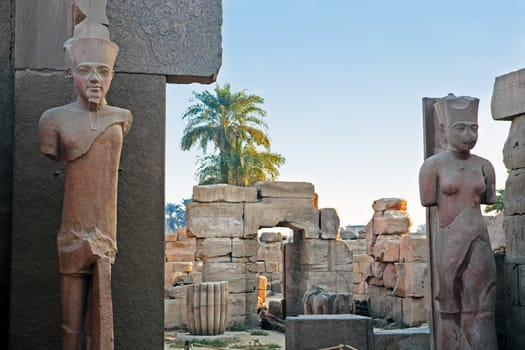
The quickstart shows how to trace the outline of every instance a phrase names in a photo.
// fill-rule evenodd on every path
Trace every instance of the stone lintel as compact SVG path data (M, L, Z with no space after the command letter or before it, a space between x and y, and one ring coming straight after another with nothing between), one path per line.
M219 0L167 1L161 0L114 0L107 3L110 37L120 48L115 68L116 72L164 75L167 83L211 83L215 81L222 62L221 32L222 20L222 4ZM73 33L72 1L56 0L37 1L31 0L16 0L16 30L15 63L16 69L57 70L64 71L66 67L62 46Z
M525 113L525 68L517 71L512 72L496 77L494 85L491 106L492 116L494 120L511 120L516 117Z

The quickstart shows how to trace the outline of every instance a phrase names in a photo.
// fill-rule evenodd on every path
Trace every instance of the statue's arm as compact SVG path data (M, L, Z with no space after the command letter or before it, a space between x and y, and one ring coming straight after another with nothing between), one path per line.
M59 130L57 125L52 115L45 111L40 118L38 128L39 140L40 152L47 156L49 158L55 160L59 160Z
M420 170L419 176L420 198L421 204L426 207L436 206L438 197L438 173L436 163L434 159L425 161Z
M486 162L482 167L483 172L484 176L486 189L484 195L481 200L481 204L491 204L496 203L495 175L495 170L490 162L486 161Z
M125 112L124 117L124 121L122 126L123 130L123 135L125 135L128 133L132 123L133 119L131 112L128 110L124 110Z

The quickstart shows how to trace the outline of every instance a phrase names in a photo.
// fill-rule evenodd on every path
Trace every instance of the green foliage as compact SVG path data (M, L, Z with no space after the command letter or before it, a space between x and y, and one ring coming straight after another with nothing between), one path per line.
M181 228L186 226L186 208L187 204L191 203L191 199L183 199L180 204L167 203L165 209L165 228L166 232L173 233L176 231L176 228Z
M193 94L195 103L188 107L181 119L187 121L181 141L181 150L188 150L195 146L200 148L204 155L198 159L198 166L196 174L200 185L222 183L240 186L252 186L255 182L275 179L279 174L278 168L284 164L285 159L282 155L270 152L270 140L267 134L268 127L265 121L266 113L260 106L265 101L262 97L255 95L248 95L245 91L231 92L230 85L226 84L222 88L217 84L214 95L208 91ZM207 151L211 144L212 152Z
M494 212L497 214L503 211L504 205L504 194L505 190L503 189L499 189L497 190L496 191L496 203L485 206L484 212L487 213Z
M210 346L224 348L228 347L229 344L226 341L218 339L212 340L203 339L199 340L194 340L193 343L196 344L208 345Z
M255 330L250 332L250 334L253 336L268 336L269 334L269 333L263 330Z
M236 322L232 324L233 325L229 327L229 330L235 332L243 332L247 330L247 328L245 324L243 323Z

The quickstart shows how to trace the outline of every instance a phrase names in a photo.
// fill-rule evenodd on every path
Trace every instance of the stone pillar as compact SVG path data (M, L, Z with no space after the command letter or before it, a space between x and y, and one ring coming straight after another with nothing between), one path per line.
M506 341L507 349L525 349L525 333L516 330L525 329L525 279L525 69L509 73L496 78L493 93L491 106L493 120L507 120L512 121L508 137L503 148L504 164L510 171L506 184L504 198L504 224L506 247L504 264L505 276Z
M163 343L164 213L165 82L213 82L220 66L221 50L221 0L199 0L188 2L166 2L162 0L108 0L107 12L111 27L112 38L121 48L115 68L116 73L108 99L110 104L130 109L134 117L133 126L125 141L120 164L118 192L118 255L112 273L112 284L115 336L115 349L160 349ZM39 154L37 128L39 116L47 109L71 102L74 98L72 82L66 79L64 57L60 54L64 42L72 33L72 2L63 0L0 0L0 78L0 103L0 158L0 162L8 167L0 167L0 298L4 301L6 281L10 273L9 320L9 334L2 332L0 339L8 339L11 350L37 348L56 349L60 347L60 288L56 247L56 239L62 208L64 169L63 164L50 162ZM12 260L9 264L9 242Z

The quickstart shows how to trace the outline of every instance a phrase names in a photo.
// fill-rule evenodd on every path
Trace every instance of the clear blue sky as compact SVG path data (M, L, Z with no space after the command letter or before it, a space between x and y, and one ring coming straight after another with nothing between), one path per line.
M509 122L493 121L490 114L490 101L495 77L525 67L525 1L515 0L493 1L463 1L321 0L223 0L223 64L218 77L218 84L230 83L233 90L244 90L264 97L273 151L287 157L279 181L305 181L314 183L321 208L337 208L342 225L366 224L372 216L371 202L381 197L400 197L408 200L408 211L414 222L413 230L424 221L424 209L419 205L418 172L423 159L422 97L441 97L451 92L480 98L479 123L479 142L472 152L490 160L497 171L497 188L503 188L506 177L501 151L510 126ZM177 202L191 197L197 151L181 152L179 145L183 128L181 115L190 103L193 91L212 90L214 85L167 85L166 201Z

